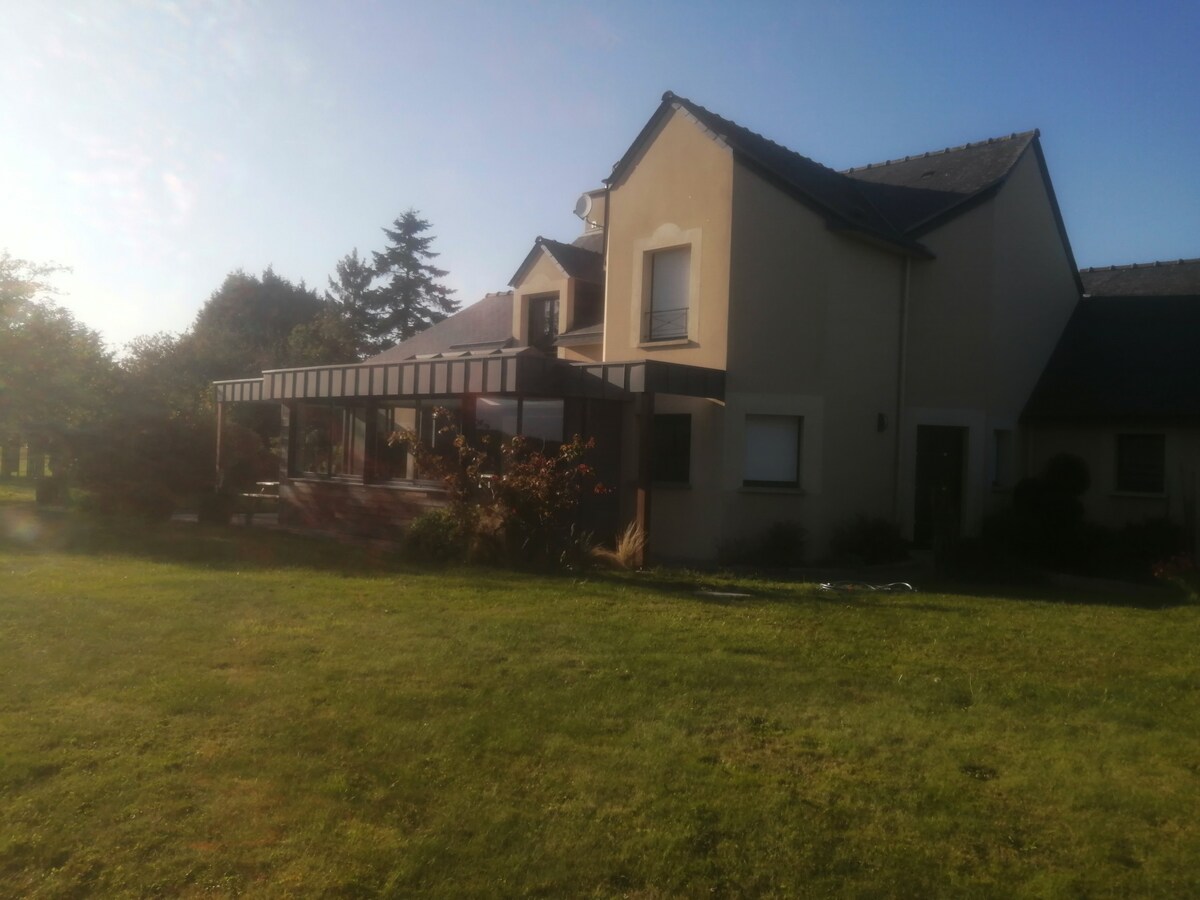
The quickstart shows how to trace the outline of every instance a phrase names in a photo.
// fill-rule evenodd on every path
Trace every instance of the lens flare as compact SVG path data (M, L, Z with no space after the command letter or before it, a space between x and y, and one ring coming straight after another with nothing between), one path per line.
M42 525L36 515L22 510L0 510L0 535L9 540L29 544L35 543L42 534Z

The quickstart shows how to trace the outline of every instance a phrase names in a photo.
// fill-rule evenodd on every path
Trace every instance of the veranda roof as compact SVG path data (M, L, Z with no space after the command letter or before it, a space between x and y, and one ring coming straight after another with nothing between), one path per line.
M518 394L536 396L622 399L638 393L656 392L723 400L726 379L724 371L650 360L609 363L577 363L556 359L530 347L450 352L398 362L373 362L264 371L261 378L214 381L217 402L278 402L315 399L407 399L468 394Z

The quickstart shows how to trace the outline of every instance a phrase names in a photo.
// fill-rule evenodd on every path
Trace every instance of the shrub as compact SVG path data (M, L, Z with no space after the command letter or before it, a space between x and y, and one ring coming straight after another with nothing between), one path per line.
M1000 514L985 521L983 533L986 538L1000 541L1009 553L1038 564L1069 568L1085 567L1100 534L1084 527L1081 497L1091 483L1086 463L1077 457L1061 453L1050 460L1040 475L1022 480L1014 488L1012 514Z
M1168 519L1159 517L1125 525L1116 535L1122 556L1128 567L1141 577L1151 574L1154 564L1161 560L1180 557L1187 546L1183 528Z
M871 518L862 515L836 528L830 539L830 553L836 561L854 562L870 565L897 562L907 559L908 544L903 537L898 523L882 518Z
M1164 559L1156 563L1153 567L1152 572L1155 578L1173 584L1181 590L1190 602L1200 602L1200 572L1197 568L1195 560L1189 554L1182 552L1170 558Z
M448 510L431 510L414 519L408 526L404 534L403 549L406 555L415 560L435 563L460 562L466 560L468 547L468 535L461 520Z
M35 491L35 500L38 505L66 505L69 500L68 480L62 476L48 476L38 480Z
M574 516L584 493L606 493L585 457L595 444L576 435L553 452L546 452L519 435L498 445L473 446L460 432L453 435L453 455L439 455L409 432L398 432L389 439L392 444L404 443L412 450L420 470L439 476L449 492L449 504L444 514L453 525L420 526L437 529L436 543L452 546L457 558L525 565L581 566L589 557L589 540L575 527ZM435 411L436 419L445 416Z
M947 546L936 559L938 570L951 577L965 581L998 584L1026 583L1035 579L1002 543L982 537L978 538L963 538Z
M228 525L231 521L235 506L235 500L233 496L224 492L207 492L199 495L197 499L197 517L200 524L223 525Z
M631 522L616 539L613 550L598 546L591 549L591 554L594 558L620 569L633 569L641 558L645 545L645 534L636 522Z
M773 523L761 533L753 537L735 539L723 542L718 549L718 558L723 564L756 566L772 568L784 568L803 564L806 530L798 523L787 519Z

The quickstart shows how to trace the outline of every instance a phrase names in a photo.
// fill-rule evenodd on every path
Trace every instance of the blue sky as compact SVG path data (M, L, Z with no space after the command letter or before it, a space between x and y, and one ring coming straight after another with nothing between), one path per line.
M6 26L0 34L0 245L15 256L69 265L60 300L117 347L140 333L183 330L229 270L265 268L321 288L343 254L382 248L381 227L411 206L429 218L449 281L464 304L503 287L539 234L570 240L580 228L570 211L580 191L598 186L655 108L668 88L827 165L842 168L1038 127L1078 263L1083 266L1200 256L1200 3L1011 2L837 3L310 2L0 1Z

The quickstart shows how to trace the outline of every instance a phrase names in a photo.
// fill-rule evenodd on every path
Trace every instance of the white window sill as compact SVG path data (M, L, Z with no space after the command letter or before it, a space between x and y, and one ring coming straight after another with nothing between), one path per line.
M665 340L644 340L638 344L638 349L661 349L676 348L690 346L695 346L694 342L686 338L669 339Z
M429 493L447 493L446 487L438 480L425 481L402 479L364 482L360 476L335 476L331 477L307 475L291 477L287 483L315 484L348 487Z
M797 496L806 496L806 491L801 487L773 486L754 486L742 485L737 492L741 493L750 494L777 494Z

